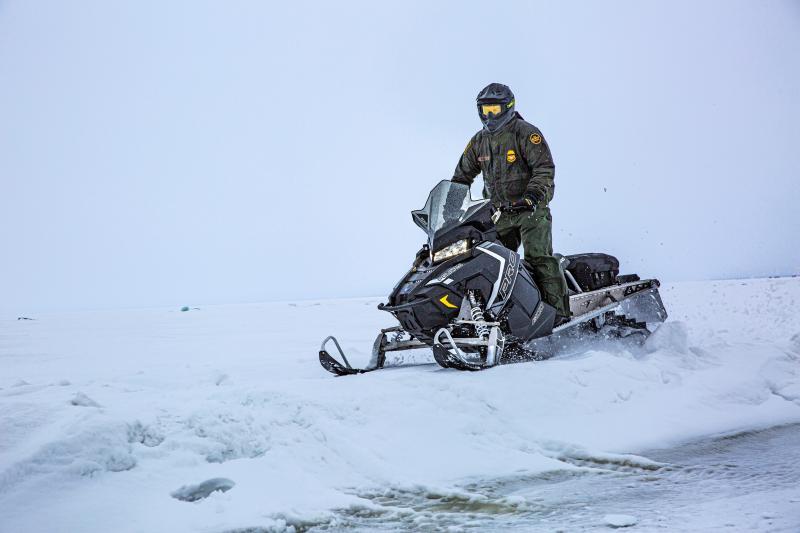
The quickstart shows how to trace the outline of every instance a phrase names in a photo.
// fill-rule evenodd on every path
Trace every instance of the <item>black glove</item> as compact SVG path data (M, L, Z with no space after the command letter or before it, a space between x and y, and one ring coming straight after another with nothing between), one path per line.
M515 212L526 211L535 211L538 202L536 197L530 194L526 194L519 200L512 202L507 205L506 210Z

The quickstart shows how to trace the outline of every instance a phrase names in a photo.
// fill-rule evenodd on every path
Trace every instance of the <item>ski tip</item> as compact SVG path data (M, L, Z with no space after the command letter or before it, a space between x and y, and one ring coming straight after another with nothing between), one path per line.
M338 376L357 374L364 372L358 369L350 368L343 365L329 354L326 350L320 350L319 357L320 364L328 371Z

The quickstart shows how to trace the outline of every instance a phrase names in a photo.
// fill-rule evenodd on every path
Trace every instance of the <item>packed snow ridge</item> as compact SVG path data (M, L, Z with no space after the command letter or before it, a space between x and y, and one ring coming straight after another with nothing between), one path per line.
M690 439L800 421L800 278L684 283L661 287L670 318L643 348L594 340L566 347L556 359L503 366L473 374L429 365L337 378L324 371L316 361L320 340L334 332L350 352L353 365L365 362L378 329L392 324L392 317L375 309L378 298L205 307L188 312L172 309L38 315L32 321L0 316L0 531L52 532L281 530L304 524L325 523L334 509L371 507L367 494L389 490L461 495L470 481L591 468L659 468L640 454L645 449L675 445ZM620 509L600 509L598 525L635 529L637 520Z

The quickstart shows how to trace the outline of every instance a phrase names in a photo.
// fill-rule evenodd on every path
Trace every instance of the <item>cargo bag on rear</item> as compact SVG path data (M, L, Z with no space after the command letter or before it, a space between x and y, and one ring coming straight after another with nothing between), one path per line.
M601 253L586 253L564 256L570 261L567 269L573 276L583 291L591 291L610 286L616 283L619 272L619 261L614 257L610 255Z

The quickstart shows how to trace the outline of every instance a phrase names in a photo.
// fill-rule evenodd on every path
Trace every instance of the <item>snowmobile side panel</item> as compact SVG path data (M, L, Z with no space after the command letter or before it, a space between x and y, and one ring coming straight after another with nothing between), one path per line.
M489 311L496 314L500 312L506 304L512 292L517 279L520 262L520 258L517 253L497 244L486 242L478 246L477 249L497 260L499 264L492 291L486 302L486 306Z
M520 339L528 339L537 338L549 335L553 330L557 312L555 308L542 300L541 299L528 320L529 324L525 325L529 334L524 337L520 337ZM511 327L512 330L520 331L523 330L523 325L518 327ZM510 313L509 318L512 316Z
M498 260L474 248L467 253L436 265L425 262L410 271L390 296L388 304L380 304L378 308L392 313L404 329L415 337L432 345L434 333L458 317L461 310L461 304L468 290L477 290L488 299L493 287L498 285L497 277L501 272L498 268Z
M519 255L497 243L483 242L465 254L438 265L430 265L427 261L410 271L389 298L389 304L380 304L379 309L391 312L405 330L432 346L434 333L451 322L461 314L462 303L468 291L476 291L481 295L487 311L494 317L501 317L504 322L503 331L512 338L525 339L550 334L555 318L555 311L547 305L540 306L541 294L527 269L519 267L523 264Z

